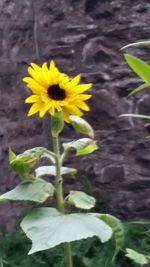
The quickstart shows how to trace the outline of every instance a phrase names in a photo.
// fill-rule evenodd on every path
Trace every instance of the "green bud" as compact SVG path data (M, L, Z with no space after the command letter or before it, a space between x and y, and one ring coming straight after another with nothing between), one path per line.
M84 119L77 116L71 115L70 118L71 123L74 128L76 131L76 132L86 135L90 136L89 137L94 139L94 131L90 124L85 120Z
M27 150L23 153L16 156L14 152L10 149L9 152L9 157L10 165L13 170L20 175L20 177L24 179L28 179L30 180L35 178L33 169L36 164L45 151L47 149L41 148L43 147L39 147L35 148L32 149L28 150Z

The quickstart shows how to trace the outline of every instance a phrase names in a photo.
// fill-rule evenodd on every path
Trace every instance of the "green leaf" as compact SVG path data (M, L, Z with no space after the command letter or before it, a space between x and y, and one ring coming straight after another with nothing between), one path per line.
M124 55L126 60L128 64L132 69L142 80L146 82L150 82L150 65L149 65L142 60L132 55L126 54Z
M136 93L141 91L146 88L150 86L150 83L145 83L141 85L132 91L129 95L130 96Z
M100 218L102 220L106 223L111 227L113 231L113 235L112 237L115 243L115 253L113 259L114 260L116 256L122 247L124 243L124 238L125 234L124 233L124 229L123 225L120 220L113 216L108 214L96 214L96 217Z
M72 148L76 149L76 154L77 156L84 155L91 153L99 148L97 147L96 142L96 141L92 139L86 138L80 138L82 139L78 139L78 140L63 144L65 151L67 148L67 150Z
M94 131L90 124L85 120L83 118L76 116L72 115L69 117L72 125L77 132L83 134L88 135L89 137L94 139Z
M66 197L68 198L66 198L69 203L74 205L76 207L81 209L85 209L87 210L93 208L95 205L96 201L94 197L90 196L87 194L83 192L79 191L70 191L69 195Z
M119 116L122 117L128 117L137 118L146 119L150 120L150 116L148 115L134 114L123 114Z
M53 137L56 137L60 134L63 129L64 125L63 113L61 112L55 112L55 115L51 117L51 132Z
M94 140L93 144L90 145L85 148L81 149L78 149L76 155L79 156L80 156L92 153L93 152L99 148L97 146Z
M147 256L143 254L139 253L136 251L129 248L126 248L126 257L130 258L132 260L136 263L142 265L149 263L149 256Z
M17 156L13 151L10 146L9 151L9 163L11 163Z
M61 214L52 214L53 209L47 208L39 208L32 211L25 217L21 223L21 227L26 234L32 241L32 247L28 254L31 254L40 251L48 249L56 246L65 242L70 242L72 241L84 239L89 237L96 236L103 242L107 241L111 238L112 232L111 228L106 224L102 221L95 217L88 214L69 214L65 215Z
M34 176L33 169L36 164L43 155L45 155L45 153L50 153L48 150L42 147L37 147L29 150L27 150L23 153L16 156L15 159L12 155L12 151L11 153L10 151L11 155L8 157L11 158L10 163L11 168L18 173L21 177L21 178L30 180L34 179Z
M56 170L55 166L41 166L43 167L39 167L35 170L36 176L37 177L39 177L47 175L51 175L56 176ZM73 168L63 167L61 167L61 171L60 169L62 175L66 174L70 174L73 175L77 173L77 169Z
M25 181L18 185L17 187L10 191L0 196L0 201L15 200L33 201L42 203L47 200L48 197L53 196L54 192L54 187L52 184L45 181L41 179L37 179L33 181Z
M122 49L121 50L134 46L146 45L150 45L150 41L141 41L133 43L123 46L125 47L120 48Z

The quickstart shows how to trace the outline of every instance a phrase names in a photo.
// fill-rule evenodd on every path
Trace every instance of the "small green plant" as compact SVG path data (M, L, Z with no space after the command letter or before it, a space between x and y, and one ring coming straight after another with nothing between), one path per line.
M135 94L145 89L146 88L150 87L150 65L145 62L137 57L129 54L125 54L124 56L126 61L130 67L141 79L144 83L132 91L129 95L130 96ZM136 263L142 266L150 262L150 259L149 250L146 255L143 251L143 253L140 253L132 249L128 248L126 248L126 256L132 260ZM128 117L139 118L143 119L150 120L150 115L142 114L124 114L120 116L123 117ZM131 46L150 45L150 41L140 41L142 42L138 42L131 44L128 45L124 47L122 48L125 49ZM150 232L150 230L148 230L148 235Z
M89 123L80 117L83 115L83 111L89 111L89 106L84 102L92 96L84 93L91 87L91 84L79 84L80 80L80 74L73 79L60 72L52 60L49 67L45 63L40 67L32 63L28 70L31 77L26 77L22 80L27 83L27 87L32 91L32 95L26 99L26 103L31 103L32 105L28 113L28 116L38 113L41 118L48 112L51 116L50 130L53 143L53 152L43 147L38 147L27 150L21 154L17 155L10 148L9 155L9 160L11 168L18 174L21 179L21 183L15 188L0 196L0 201L17 200L30 201L43 203L48 199L55 197L56 201L56 207L39 207L35 208L29 212L21 222L21 228L32 242L32 247L29 252L30 255L36 252L46 250L64 243L64 250L66 266L71 267L73 266L71 246L70 242L97 236L102 242L106 242L112 238L115 245L115 251L111 261L114 261L123 244L124 238L124 231L121 222L116 218L108 214L91 213L89 210L94 207L96 201L94 197L80 191L71 191L64 198L63 188L63 184L66 180L62 178L66 175L74 175L78 170L65 166L65 161L71 151L76 151L76 156L81 156L89 154L98 149L94 136L94 131ZM62 144L62 153L60 153L60 148L59 137L63 129L65 122L71 124L75 131L85 136L85 137ZM37 167L37 164L41 158L48 158L51 165ZM75 213L68 213L70 204L79 210ZM83 266L94 266L90 259L86 259ZM47 176L54 176L55 180L51 179L52 183L46 180Z
M144 83L132 91L129 95L130 96L135 94L145 89L146 88L150 87L150 65L146 63L146 62L135 56L128 54L124 54L125 59L128 64L133 71L137 74ZM150 120L150 115L142 114L123 114L122 117L128 117L139 118L143 119ZM130 47L133 46L150 45L150 41L140 41L142 42L138 42L124 46L122 49L125 49Z

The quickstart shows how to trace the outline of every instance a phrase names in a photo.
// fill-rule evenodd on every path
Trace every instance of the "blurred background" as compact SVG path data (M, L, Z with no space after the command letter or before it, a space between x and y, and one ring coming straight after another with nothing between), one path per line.
M137 119L119 118L122 113L138 113L150 115L150 96L147 90L131 97L127 95L140 83L139 79L129 68L124 60L123 53L120 49L125 45L136 41L149 39L150 33L150 0L61 0L0 0L0 189L1 193L8 191L18 183L19 179L10 169L8 165L8 150L10 145L16 153L21 153L25 150L37 146L51 147L51 140L49 134L49 116L42 120L35 116L29 118L26 116L29 105L25 105L24 101L29 93L21 78L27 75L27 67L32 62L40 63L54 59L59 69L72 77L81 72L83 83L93 82L92 92L93 96L89 103L91 110L85 117L95 129L98 142L99 150L92 155L74 159L65 163L71 166L80 168L77 177L66 177L65 193L70 189L83 190L97 197L97 210L110 213L122 219L143 218L149 218L150 196L150 122ZM9 230L13 228L19 215L24 209L22 203L16 202L0 203L0 229ZM142 48L131 48L125 51L150 62L150 47L146 46ZM71 126L67 125L62 135L62 140L70 140L75 136Z

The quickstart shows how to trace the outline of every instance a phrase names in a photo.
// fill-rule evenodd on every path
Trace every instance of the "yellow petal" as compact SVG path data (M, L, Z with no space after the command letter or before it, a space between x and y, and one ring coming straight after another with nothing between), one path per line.
M42 102L37 102L33 104L29 110L28 115L29 116L31 116L38 112L42 107L43 103L42 105Z
M71 115L82 116L83 114L81 110L77 107L74 105L69 105L66 107L68 111L70 114Z
M50 66L50 75L52 84L58 84L59 80L59 75L60 73L58 69L55 65L54 61L52 60L51 59Z
M36 94L40 94L43 90L43 92L46 91L46 88L43 87L37 82L33 79L29 77L26 77L22 79L23 81L27 83L29 88Z
M69 96L68 94L68 97L72 103L75 102L76 104L76 101L84 101L89 99L93 96L89 94L80 94L78 95L71 95Z
M51 60L50 63L50 68L49 66L50 70L53 70L55 68L55 64L54 60Z
M50 72L47 66L47 63L44 63L42 66L42 71L44 79L46 82L48 87L52 84L52 80L51 77Z
M34 63L31 63L31 65L36 72L41 72L41 67Z
M41 119L50 108L51 106L51 102L49 102L49 103L45 105L40 109L40 112L39 115Z
M69 123L70 122L69 115L70 115L67 109L65 108L63 108L63 114L65 122Z
M68 89L72 89L76 86L77 86L80 81L81 77L82 76L78 75L72 79L67 85Z
M29 96L27 99L26 97L25 103L32 103L37 102L40 98L40 96L38 95L33 95Z
M50 99L47 94L48 93L42 93L41 96L41 98L44 103L48 103L50 100Z
M68 105L68 101L62 100L58 101L57 100L58 105L63 106L61 107L66 106Z
M53 117L55 113L55 103L56 102L52 101L51 106L49 110L50 113Z
M55 107L57 110L58 111L62 111L62 106L61 108L60 102L59 104L57 100L55 103Z
M43 87L47 87L47 83L45 82L44 75L42 73L41 68L40 71L36 71L31 67L29 67L28 70L28 72L34 80L38 83Z
M42 81L41 80L41 75L39 74L42 74L38 72L40 71L36 71L31 67L28 68L28 73L29 73L31 77L32 75L32 78L38 82Z
M92 96L91 94L79 94L78 97L78 99L82 101L90 99Z
M79 94L82 93L87 90L91 88L92 87L92 83L88 83L90 84L85 84L77 85L74 89L75 94Z
M60 73L59 76L59 84L62 89L64 87L66 83L68 83L70 79L69 76L66 75L62 73Z
M76 101L76 105L81 109L87 111L91 110L90 109L88 105L82 101Z

